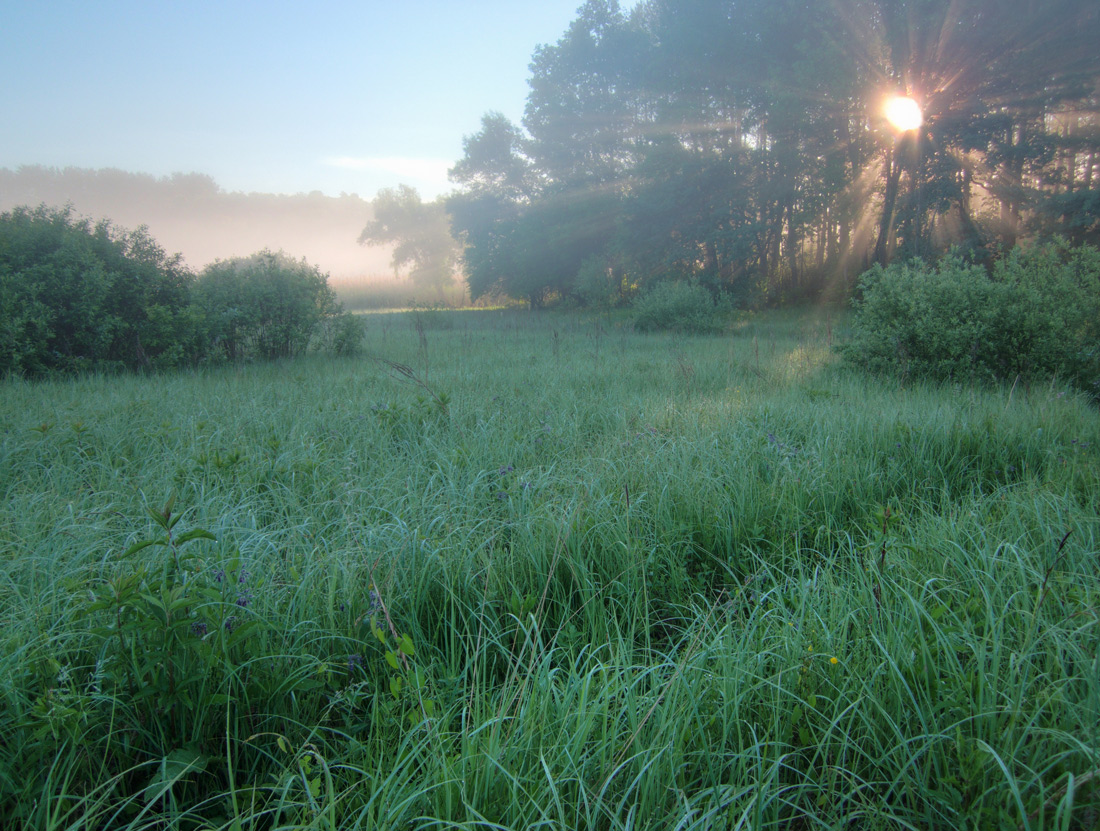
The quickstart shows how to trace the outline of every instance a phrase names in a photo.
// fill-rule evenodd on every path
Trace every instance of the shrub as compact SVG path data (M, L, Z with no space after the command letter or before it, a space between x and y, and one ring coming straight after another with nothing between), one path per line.
M1092 248L1071 249L1062 242L1029 250L1018 249L996 264L992 274L951 254L933 266L918 260L870 269L861 279L851 340L841 348L847 361L868 370L917 378L989 381L1061 375L1096 393L1100 376L1100 254Z
M197 310L190 306L191 275L178 256L168 256L143 227L129 233L104 220L96 222L74 216L71 207L57 209L44 206L33 209L22 206L0 215L0 374L17 374L33 377L52 373L125 368L172 367L193 359L199 353Z
M706 289L694 282L670 281L658 284L635 302L634 327L640 331L675 331L689 333L712 333L721 331L725 328L731 308L729 301L723 297L717 304Z
M1028 329L1038 329L1038 334L1031 346L1032 360L1046 372L1056 372L1072 380L1082 389L1100 397L1100 250L1091 246L1072 247L1063 240L1033 248L1017 248L994 266L995 279L1014 286L1024 299L1023 312L1037 318Z
M291 357L305 352L316 338L326 334L317 345L331 345L334 351L350 351L358 345L355 333L357 326L346 322L336 327L324 325L345 314L320 270L303 259L296 260L282 252L264 250L250 256L215 262L203 269L196 286L196 297L206 316L212 345L232 361L256 357L267 359Z

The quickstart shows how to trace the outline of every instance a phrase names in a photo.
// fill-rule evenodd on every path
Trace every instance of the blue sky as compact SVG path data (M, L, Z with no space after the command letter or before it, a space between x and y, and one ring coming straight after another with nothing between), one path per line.
M362 0L358 2L87 2L0 1L0 168L24 165L111 167L163 176L175 172L208 173L226 190L292 193L319 190L331 195L347 192L370 198L381 188L407 182L428 198L449 190L445 170L462 155L462 137L477 131L484 112L497 109L517 122L522 116L530 58L537 44L557 42L583 0Z

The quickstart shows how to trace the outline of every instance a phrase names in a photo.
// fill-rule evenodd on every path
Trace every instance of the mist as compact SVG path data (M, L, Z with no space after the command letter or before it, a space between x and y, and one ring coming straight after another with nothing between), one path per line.
M115 169L55 168L23 165L17 169L0 168L0 212L21 205L36 206L43 203L58 207L71 204L76 212L96 220L107 218L115 225L131 230L143 224L168 253L181 253L188 266L197 271L215 260L248 255L266 248L310 261L337 282L392 274L390 247L363 247L356 240L372 216L370 202L354 193L331 197L318 192L290 195L223 191L211 176L195 173L178 173L162 178Z

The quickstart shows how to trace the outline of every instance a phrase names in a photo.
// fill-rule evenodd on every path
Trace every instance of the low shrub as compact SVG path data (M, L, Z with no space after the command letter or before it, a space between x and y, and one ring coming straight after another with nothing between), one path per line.
M874 267L863 275L856 300L852 337L841 349L848 363L876 372L936 380L966 380L982 382L1060 376L1095 394L1100 392L1100 254L1090 247L1074 248L1059 242L1031 249L1016 249L995 265L992 273L950 254L933 266L919 260Z
M634 305L634 327L641 332L664 331L674 331L688 333L716 333L726 328L732 304L723 296L717 303L707 290L696 282L671 281L658 284L639 298Z
M340 319L346 314L329 285L325 274L305 260L296 260L282 252L266 250L247 256L209 264L199 276L195 288L195 296L205 315L212 347L230 360L287 358L303 353L312 346L330 346L334 351L348 353L357 347L358 322Z

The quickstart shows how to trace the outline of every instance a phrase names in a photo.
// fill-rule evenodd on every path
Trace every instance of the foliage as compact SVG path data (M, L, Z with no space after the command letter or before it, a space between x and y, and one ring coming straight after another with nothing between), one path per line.
M695 334L720 332L729 325L731 306L727 298L723 297L716 302L711 293L697 283L668 281L659 283L634 302L634 325L637 330L645 332L660 331L675 331Z
M535 50L522 128L491 112L451 173L461 189L446 202L465 244L465 267L473 296L494 289L536 304L552 297L586 297L592 274L578 272L595 257L621 277L620 284L643 287L665 279L700 280L715 291L762 287L765 296L780 302L850 292L850 278L874 262L921 256L933 259L955 245L991 257L996 248L1061 233L1078 242L1096 240L1099 142L1093 125L1098 109L1100 7L1071 0L1039 6L1026 0L899 3L889 0L753 0L734 3L645 0L629 10L614 0L588 0L558 41ZM900 135L883 118L883 101L896 92L916 95L925 117L921 128Z
M301 354L322 334L329 347L338 352L353 351L357 346L357 325L344 313L322 272L304 260L295 260L284 253L265 250L250 256L215 262L204 269L195 286L195 299L205 313L212 346L232 361L257 357L265 359L285 358Z
M33 209L21 207L0 215L0 373L38 376L55 372L172 367L194 360L198 352L199 312L190 304L191 275L177 256L168 256L143 228L126 233L105 220L96 223L74 216L72 208L53 209L43 206Z
M197 280L176 255L168 256L143 228L126 233L105 220L95 223L75 216L71 208L22 208L0 215L0 373L30 377L123 369L164 369L223 358L286 357L300 353L311 345L340 355L358 350L362 325L339 306L325 276L314 266L269 251L208 266Z
M453 280L457 256L457 246L451 235L449 219L441 201L423 203L416 189L402 184L396 189L382 189L371 203L374 217L361 232L358 241L364 245L393 245L392 263L395 274L403 267L412 265L408 278L415 286L436 288L439 292Z
M932 266L917 260L884 268L877 265L862 277L852 338L842 349L849 362L867 369L916 378L987 381L1040 378L1059 375L1094 393L1099 392L1100 306L1100 254L1093 248L1070 249L1063 243L1027 250L1016 250L995 265L992 274L951 254Z

